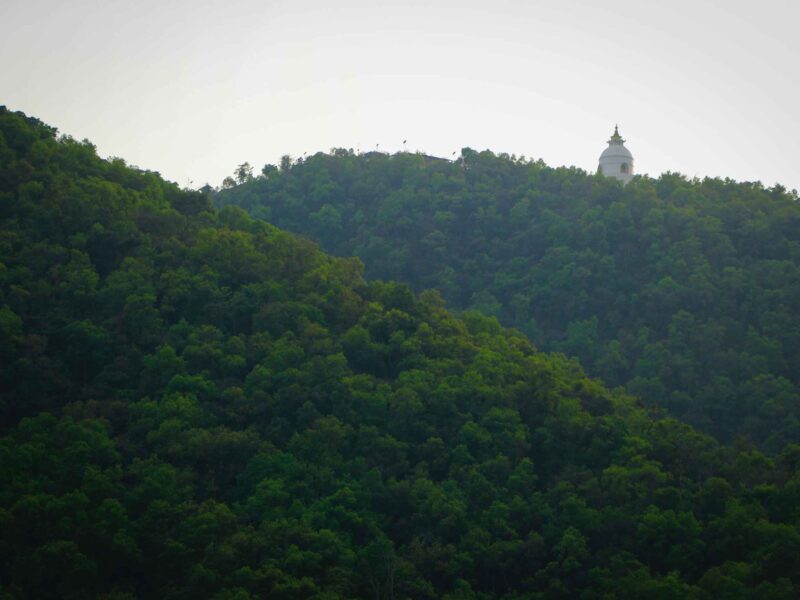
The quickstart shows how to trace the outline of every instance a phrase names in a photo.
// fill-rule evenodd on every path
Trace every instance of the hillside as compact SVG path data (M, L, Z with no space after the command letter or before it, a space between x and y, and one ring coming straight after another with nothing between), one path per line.
M328 257L314 245L233 208L215 211L204 194L184 191L152 174L98 158L90 143L57 137L55 130L30 117L0 110L0 598L321 599L352 598L793 598L800 592L800 446L790 446L773 458L750 448L729 449L673 419L658 419L629 397L587 379L575 361L538 352L524 336L475 311L454 318L435 291L414 295L405 284L363 280L359 260Z
M640 397L725 442L754 443L772 453L800 440L800 205L796 194L755 184L712 179L690 181L671 173L654 180L638 177L628 186L574 169L552 169L539 162L465 149L456 163L409 154L358 156L342 150L268 167L256 178L218 194L214 200L221 206L236 204L282 228L305 235L336 255L361 257L367 276L405 281L416 290L436 288L454 310L476 309L526 333L542 349L578 357L588 373Z

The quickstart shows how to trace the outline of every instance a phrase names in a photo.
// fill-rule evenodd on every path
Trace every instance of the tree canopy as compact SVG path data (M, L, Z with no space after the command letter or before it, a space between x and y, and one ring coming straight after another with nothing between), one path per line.
M416 291L435 287L454 310L476 309L526 333L539 348L578 357L588 373L620 387L723 441L743 440L773 454L800 440L800 209L796 192L721 179L689 180L671 172L654 179L638 177L624 187L615 180L572 168L549 168L541 162L465 149L455 162L407 153L358 155L342 150L312 156L280 171L268 165L258 179L215 196L219 206L239 205L281 227L318 241L325 250L341 256L358 256L364 261L367 276L408 282Z
M100 161L91 144L61 136L35 119L0 108L0 598L318 599L353 598L793 598L800 590L800 445L770 457L751 447L728 447L674 419L653 414L633 398L586 377L576 360L537 351L525 336L474 310L454 317L437 291L414 294L407 284L364 280L360 260L328 257L313 244L231 207L214 211L206 194L187 191L118 160Z

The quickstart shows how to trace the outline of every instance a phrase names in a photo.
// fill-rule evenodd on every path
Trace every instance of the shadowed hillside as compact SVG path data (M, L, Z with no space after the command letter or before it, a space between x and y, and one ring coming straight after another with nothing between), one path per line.
M550 169L542 163L465 149L457 162L432 161L418 155L357 155L341 150L295 162L284 160L280 168L267 165L257 179L240 172L239 185L216 195L218 205L237 204L281 227L317 240L328 253L362 258L367 276L405 281L415 289L436 288L454 309L476 309L526 333L541 348L578 357L588 372L612 386L620 386L725 442L743 438L776 453L788 442L800 442L800 206L795 192L712 178L693 182L672 173L656 179L637 178L624 188L614 180L572 169Z
M216 212L205 195L181 190L157 176L98 158L91 144L61 137L35 119L0 110L0 597L84 599L413 598L792 598L800 591L799 446L789 446L776 458L748 449L730 449L672 419L655 419L631 399L586 378L575 361L538 352L524 336L475 311L454 318L435 291L415 296L405 284L363 281L359 260L330 258L312 245L232 207Z

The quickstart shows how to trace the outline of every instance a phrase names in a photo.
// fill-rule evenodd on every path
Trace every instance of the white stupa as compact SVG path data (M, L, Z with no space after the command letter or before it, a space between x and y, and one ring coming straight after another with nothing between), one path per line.
M601 154L599 160L598 172L608 177L614 177L626 184L633 178L634 172L634 168L633 157L631 153L624 145L625 140L619 135L617 126L615 125L614 133L608 141L608 147Z

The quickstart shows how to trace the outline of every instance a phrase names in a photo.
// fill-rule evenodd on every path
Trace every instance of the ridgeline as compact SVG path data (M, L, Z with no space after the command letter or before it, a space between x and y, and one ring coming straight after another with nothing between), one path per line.
M335 255L361 257L368 277L400 280L418 291L435 287L454 310L475 309L525 333L540 348L577 357L588 373L613 387L618 386L727 443L753 444L770 453L779 453L787 442L800 443L800 204L795 192L720 179L690 180L669 172L656 179L638 177L624 187L615 180L573 169L549 168L542 163L465 149L455 163L409 154L359 156L343 150L265 168L257 179L240 172L240 185L221 191L214 199L221 206L238 205L284 229L307 236Z
M98 158L91 144L63 137L34 118L0 110L0 598L211 599L451 598L793 598L800 590L800 446L790 445L772 457L750 447L728 447L672 418L659 418L633 398L587 378L573 359L538 352L524 336L475 311L451 315L436 291L415 295L406 284L364 280L360 260L327 257L314 245L235 208L213 209L206 194L181 190L154 174ZM450 164L433 169L432 180L447 190ZM301 180L295 168L273 176L295 187ZM612 183L588 179L593 187L620 195ZM399 212L385 217L394 227L410 227ZM313 221L337 223L328 207ZM557 177L579 176L524 166ZM419 173L434 168L410 159ZM373 179L351 182L372 190ZM482 238L464 230L464 243Z

